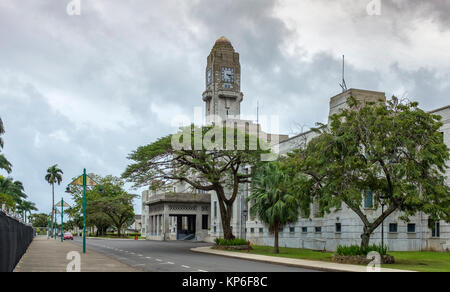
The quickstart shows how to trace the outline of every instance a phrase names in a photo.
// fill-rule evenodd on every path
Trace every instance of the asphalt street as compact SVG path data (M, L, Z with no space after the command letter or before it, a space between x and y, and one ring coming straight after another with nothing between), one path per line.
M306 269L274 264L251 261L198 253L189 250L194 247L207 246L210 244L200 242L180 241L168 241L164 242L160 241L134 240L118 239L86 239L87 248L102 253L119 261L140 270L151 272L310 272L315 271ZM76 237L73 242L79 245L83 244L81 238Z

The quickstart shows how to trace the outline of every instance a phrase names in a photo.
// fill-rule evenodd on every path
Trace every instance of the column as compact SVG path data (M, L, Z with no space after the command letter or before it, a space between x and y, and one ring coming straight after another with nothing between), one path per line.
M160 224L159 215L156 215L156 235L159 235L159 229L160 231L159 224Z
M166 205L164 207L163 230L164 240L168 240L169 239L170 231L170 224L169 211L169 207L170 206Z

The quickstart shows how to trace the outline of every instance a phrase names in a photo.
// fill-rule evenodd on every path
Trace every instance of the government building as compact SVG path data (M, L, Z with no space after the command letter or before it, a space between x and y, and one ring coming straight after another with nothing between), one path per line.
M151 240L195 240L212 242L215 238L223 236L217 198L214 192L208 193L194 189L186 183L175 183L171 192L144 191L142 195L142 235ZM216 41L207 60L205 75L205 90L202 96L205 106L206 122L211 123L218 117L223 121L232 122L238 127L247 129L252 127L256 128L259 134L264 134L272 148L282 155L304 146L317 134L311 130L291 137L277 133L271 134L264 133L259 124L252 121L240 119L240 105L245 95L241 91L241 70L239 56L228 39L221 37ZM329 214L321 215L317 204L313 203L310 207L310 217L304 219L300 214L297 223L286 226L279 234L279 246L334 251L338 245L360 244L363 225L359 217L343 204L341 208ZM409 222L401 221L401 212L395 212L386 218L383 224L385 244L391 251L450 250L450 224L443 221L430 224L427 215L420 212L410 218ZM232 223L233 234L237 237L246 239L256 244L272 246L274 241L273 234L269 233L268 228L249 212L252 203L245 200L250 195L250 184L242 184L233 208ZM349 89L330 98L329 107L329 117L347 107L347 99L351 96L362 102L386 100L385 93L375 91L356 89ZM446 144L450 148L450 104L429 112L441 116L443 124L441 130ZM364 211L369 220L377 217L381 214L381 210L373 208L373 199L369 196L364 201ZM381 244L382 226L379 226L371 236L370 243ZM447 184L449 184L450 169L446 169ZM250 170L243 168L244 173Z

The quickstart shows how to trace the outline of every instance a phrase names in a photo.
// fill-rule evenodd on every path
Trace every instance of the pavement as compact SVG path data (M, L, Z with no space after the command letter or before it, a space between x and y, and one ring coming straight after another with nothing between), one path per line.
M307 268L293 267L271 263L262 263L244 259L230 258L217 255L205 254L191 251L192 248L201 247L209 247L211 244L201 242L183 241L162 241L115 239L87 239L87 246L89 250L95 251L139 270L150 272L312 272L317 270ZM80 245L82 244L80 237L75 237L74 243Z
M14 270L14 272L66 272L68 265L74 260L73 256L67 259L69 252L77 252L80 256L80 272L137 272L139 270L90 249L86 249L86 254L83 254L81 246L68 241L61 242L59 238L55 240L52 238L49 239L45 236L36 236L24 255Z
M338 272L367 272L367 266L361 265L340 264L336 263L316 261L298 259L252 254L237 252L219 250L208 247L199 247L190 249L195 252L216 256L220 256L232 258L249 260L257 262L277 264L293 267L313 269L321 271ZM413 272L411 271L394 269L384 268L380 268L380 272Z

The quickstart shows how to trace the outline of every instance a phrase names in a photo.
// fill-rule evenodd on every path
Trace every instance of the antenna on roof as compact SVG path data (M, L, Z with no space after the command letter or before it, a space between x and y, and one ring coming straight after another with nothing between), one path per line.
M259 124L259 102L257 99L257 124Z
M342 92L345 92L347 90L347 86L345 80L345 55L343 55L342 58L343 58L342 65L342 83L339 84L342 89Z

